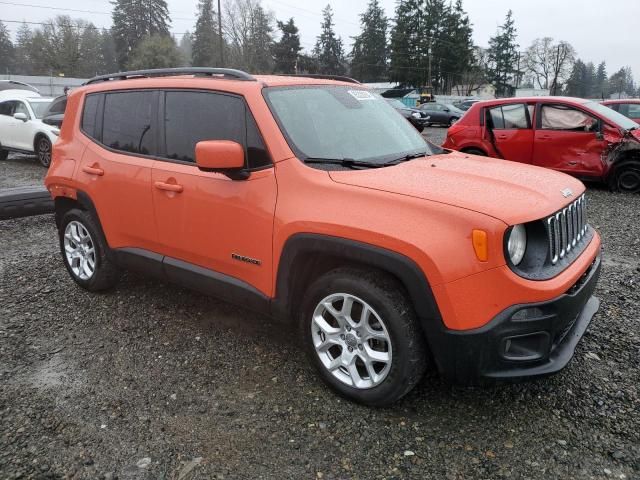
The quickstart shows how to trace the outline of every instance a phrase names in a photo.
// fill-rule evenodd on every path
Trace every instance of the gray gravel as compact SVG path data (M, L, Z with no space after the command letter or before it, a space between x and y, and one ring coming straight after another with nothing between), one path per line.
M640 289L640 197L611 194L600 187L589 187L590 217L605 239L605 266L597 293L603 304L569 367L556 376L536 382L487 388L449 387L431 374L401 402L388 409L369 409L341 400L322 385L304 359L292 330L257 315L180 288L128 274L113 292L91 296L74 285L60 261L53 218L49 215L0 223L0 478L79 479L303 479L365 479L640 478ZM44 171L27 159L0 162L0 188L39 181ZM429 129L428 134L439 135L445 129Z

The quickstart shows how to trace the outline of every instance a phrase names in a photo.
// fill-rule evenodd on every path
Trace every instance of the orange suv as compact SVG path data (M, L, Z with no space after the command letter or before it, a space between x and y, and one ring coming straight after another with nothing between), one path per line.
M560 172L448 151L430 144L381 97L351 79L336 77L256 76L230 69L190 68L119 73L95 78L69 95L65 118L45 183L54 199L62 258L74 282L91 292L113 287L122 268L138 270L233 302L299 327L303 344L321 377L340 394L369 405L387 405L414 388L430 360L445 379L465 383L542 376L564 368L600 304L593 295L600 269L600 238L587 221L583 183Z

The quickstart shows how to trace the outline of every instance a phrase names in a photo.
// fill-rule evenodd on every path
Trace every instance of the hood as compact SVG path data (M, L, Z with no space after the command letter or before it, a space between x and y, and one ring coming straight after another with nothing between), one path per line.
M443 203L489 215L511 225L543 218L557 211L576 199L585 191L584 185L578 180L559 172L514 162L453 152L448 154L430 156L405 162L391 167L353 171L332 171L328 173L335 182ZM563 193L567 189L572 189L572 195L566 198Z

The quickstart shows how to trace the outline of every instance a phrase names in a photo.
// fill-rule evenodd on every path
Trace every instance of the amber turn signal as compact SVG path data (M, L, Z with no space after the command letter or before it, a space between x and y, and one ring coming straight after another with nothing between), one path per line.
M488 259L488 236L486 231L474 229L472 232L472 241L475 253L479 261L486 262Z

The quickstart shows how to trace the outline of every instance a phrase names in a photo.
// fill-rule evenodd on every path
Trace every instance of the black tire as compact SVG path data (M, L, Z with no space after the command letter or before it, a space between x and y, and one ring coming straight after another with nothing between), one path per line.
M324 381L339 394L351 400L370 406L383 406L393 403L409 392L421 379L426 368L428 356L426 343L419 325L412 305L403 287L392 277L380 272L356 268L342 268L327 273L314 282L308 289L303 300L299 322L305 350ZM358 388L348 385L339 379L325 367L314 345L314 335L320 332L319 328L312 330L315 325L313 318L314 312L329 295L341 293L353 296L366 302L377 314L382 321L390 340L391 350L391 361L382 380L377 384L364 388ZM357 356L366 352L359 343L353 350ZM347 339L341 336L345 348L355 336L347 334ZM338 373L344 367L337 367ZM362 326L362 319L358 325ZM342 375L347 374L344 369Z
M617 192L626 193L640 193L640 160L628 160L626 161L622 161L616 166L609 182L612 190Z
M449 120L449 127L450 127L456 123L459 119L460 118L455 117L451 117Z
M38 158L39 163L46 168L49 168L51 162L52 146L51 142L45 135L39 135L35 142L35 152Z
M120 270L111 259L109 250L105 240L97 223L91 214L86 211L78 209L71 209L63 215L59 225L59 233L60 249L64 264L72 278L78 285L87 290L93 292L101 291L111 288L118 282L120 274ZM94 249L93 260L94 266L92 275L88 278L81 278L70 263L65 250L65 232L67 228L73 221L85 228L91 240L85 244Z
M486 153L479 149L471 148L461 151L464 153L465 153L478 156L487 156Z
M0 161L3 161L7 159L8 157L9 152L6 150L4 150L0 149Z

